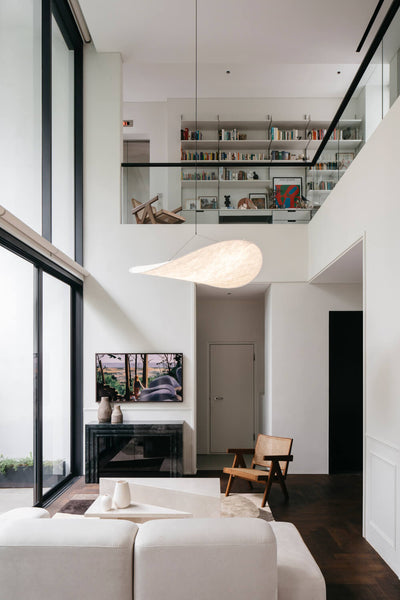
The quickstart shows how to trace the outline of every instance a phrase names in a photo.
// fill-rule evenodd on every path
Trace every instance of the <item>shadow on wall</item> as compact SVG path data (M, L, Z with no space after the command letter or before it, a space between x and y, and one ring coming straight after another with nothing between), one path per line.
M91 314L92 328L98 327L96 338L100 347L96 344L96 351L109 351L113 352L122 351L126 348L129 352L133 350L133 343L136 348L147 349L151 346L151 341L145 337L132 319L132 316L122 309L121 307L99 283L93 276L88 276L85 280L84 292L85 298L85 313L90 310ZM114 345L117 343L118 347L109 347L110 344ZM119 342L109 342L110 339L113 340L117 339ZM106 348L102 347L105 343L108 347ZM109 328L112 322L112 329Z

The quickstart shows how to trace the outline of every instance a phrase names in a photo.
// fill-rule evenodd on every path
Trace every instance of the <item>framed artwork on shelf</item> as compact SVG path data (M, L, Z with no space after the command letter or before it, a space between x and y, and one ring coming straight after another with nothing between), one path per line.
M183 402L183 382L182 375L183 353L122 353L118 354L110 353L97 353L96 358L96 401L100 401L102 396L107 396L111 401L118 402Z
M184 210L196 210L197 206L196 205L196 200L194 199L185 199L183 203L183 206Z
M253 203L257 209L264 209L266 208L267 200L267 194L263 193L249 193L249 198Z
M203 195L198 197L198 208L202 210L217 209L217 196L203 196Z
M275 208L295 208L301 200L302 190L302 177L273 177L274 204Z
M336 153L336 158L337 166L339 170L344 170L348 168L353 160L354 160L355 155L351 152L338 152L340 153Z

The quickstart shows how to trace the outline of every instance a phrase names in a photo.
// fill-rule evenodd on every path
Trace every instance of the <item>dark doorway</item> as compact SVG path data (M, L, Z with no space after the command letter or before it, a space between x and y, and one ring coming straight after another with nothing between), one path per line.
M329 318L329 474L362 472L363 460L363 315L362 311L330 311Z

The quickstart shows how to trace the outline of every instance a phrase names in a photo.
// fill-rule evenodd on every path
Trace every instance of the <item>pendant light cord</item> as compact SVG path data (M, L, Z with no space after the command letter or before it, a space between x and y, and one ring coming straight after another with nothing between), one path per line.
M198 164L198 0L195 0L195 103L194 107L195 111L195 137L196 141L195 148L195 235L197 235L197 186Z

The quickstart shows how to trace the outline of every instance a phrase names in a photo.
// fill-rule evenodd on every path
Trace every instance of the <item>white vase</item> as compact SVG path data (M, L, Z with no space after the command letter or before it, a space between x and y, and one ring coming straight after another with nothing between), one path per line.
M115 485L114 494L113 498L116 508L125 508L129 506L131 498L130 497L129 483L124 480L118 480Z
M110 495L106 494L102 496L101 497L101 502L100 500L102 510L107 511L111 510L112 506L112 498Z
M111 415L112 411L109 397L101 397L101 399L98 410L98 422L101 423L110 422L111 418Z
M113 410L112 412L111 419L111 423L122 423L123 421L123 415L121 409L122 408L118 405L116 405Z

